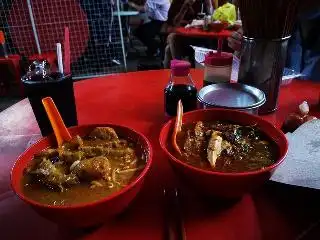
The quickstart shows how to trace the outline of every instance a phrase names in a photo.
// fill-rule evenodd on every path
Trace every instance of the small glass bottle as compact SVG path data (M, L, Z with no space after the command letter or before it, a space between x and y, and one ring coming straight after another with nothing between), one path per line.
M164 99L165 111L167 115L172 116L176 116L177 104L180 99L181 99L183 106L184 113L185 112L197 109L197 90L191 76L190 71L191 64L187 61L175 60L171 60L171 75L168 83L164 90Z
M209 15L208 15L204 17L204 21L203 28L204 31L209 31L210 29L211 20L211 16Z

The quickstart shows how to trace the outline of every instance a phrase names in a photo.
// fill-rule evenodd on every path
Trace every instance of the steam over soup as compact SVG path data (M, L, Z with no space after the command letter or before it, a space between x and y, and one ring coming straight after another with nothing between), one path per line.
M182 156L176 156L180 159L191 165L202 169L220 172L241 172L252 171L262 169L275 163L277 151L276 145L255 126L242 126L226 122L204 122L200 121L195 123L182 125L182 131L177 134L177 143L182 152Z
M134 143L125 139L119 138L114 129L107 127L97 127L88 135L83 137L77 136L70 141L65 143L59 148L49 148L33 156L34 157L24 172L22 183L24 194L28 197L40 203L52 205L68 205L87 202L91 202L105 197L123 188L136 178L140 174L144 167L146 162L145 156L137 151Z

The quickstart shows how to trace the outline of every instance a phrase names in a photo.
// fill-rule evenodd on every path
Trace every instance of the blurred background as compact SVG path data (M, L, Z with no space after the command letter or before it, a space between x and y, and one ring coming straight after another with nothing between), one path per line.
M0 82L0 111L4 109L21 98L19 82L21 76L15 76L18 67L22 74L26 71L31 61L41 56L55 64L56 60L55 51L57 42L61 42L63 47L64 33L64 28L68 27L70 31L71 65L71 70L74 80L84 79L104 75L128 71L136 71L139 63L145 58L145 48L138 40L133 37L132 30L145 21L146 17L137 11L130 11L126 1L112 0L0 0L0 29L4 34L6 51L10 59L9 63L1 52L0 69L2 76ZM141 6L145 4L144 0L133 1ZM154 60L160 64L160 60L155 56ZM16 79L9 82L4 79Z

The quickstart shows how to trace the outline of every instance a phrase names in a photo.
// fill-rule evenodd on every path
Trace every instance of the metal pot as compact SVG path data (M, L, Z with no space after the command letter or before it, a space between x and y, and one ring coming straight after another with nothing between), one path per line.
M264 92L254 87L243 84L235 83L221 83L217 84L214 84L204 87L199 91L197 96L198 102L198 108L202 109L211 108L221 108L232 109L236 110L243 111L253 114L257 114L260 107L266 102L266 98Z

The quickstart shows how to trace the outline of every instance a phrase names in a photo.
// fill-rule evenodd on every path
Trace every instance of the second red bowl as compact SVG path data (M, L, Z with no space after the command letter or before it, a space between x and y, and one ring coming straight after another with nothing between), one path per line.
M259 129L268 136L271 140L275 142L278 149L278 156L274 164L261 170L237 173L227 173L204 170L190 165L175 157L172 152L171 139L175 118L166 123L161 130L159 139L161 147L168 157L175 171L182 180L195 189L206 195L212 195L225 198L232 198L239 197L248 192L249 192L265 183L271 176L275 170L283 161L286 156L288 149L288 143L286 137L282 132L267 121L257 116L242 112L233 110L219 109L207 109L203 110L198 110L190 112L184 114L183 119L183 123L193 123L199 121L227 121L242 125L251 125L256 124Z

